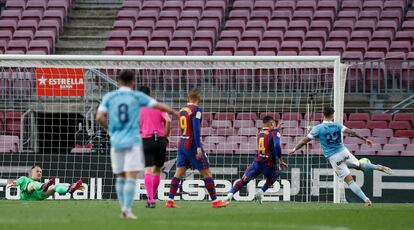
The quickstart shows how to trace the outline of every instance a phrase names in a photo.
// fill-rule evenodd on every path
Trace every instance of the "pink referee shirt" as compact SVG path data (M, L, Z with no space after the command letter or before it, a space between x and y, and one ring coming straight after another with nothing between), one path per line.
M142 107L140 113L140 125L141 137L144 138L150 138L154 135L153 134L155 130L157 132L159 137L166 137L165 126L166 121L170 119L167 113L161 111L157 109L150 109L146 107Z

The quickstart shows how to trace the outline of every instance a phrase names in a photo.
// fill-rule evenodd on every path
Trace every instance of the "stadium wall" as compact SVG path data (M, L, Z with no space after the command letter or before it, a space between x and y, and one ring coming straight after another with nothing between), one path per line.
M10 165L0 167L0 199L17 199L18 195L16 189L10 189L5 186L6 181L27 174L31 166L19 165L19 162L43 162L44 178L53 177L66 179L59 183L70 183L80 177L87 186L85 192L79 192L74 195L75 199L115 199L114 178L110 169L110 160L108 155L104 154L79 155L75 154L62 155L28 154L0 154L0 162L11 162ZM413 157L389 157L367 156L372 162L389 166L394 169L394 175L388 176L380 172L366 173L351 169L356 181L374 202L397 203L414 202L414 171L412 167ZM282 172L281 181L274 184L274 188L266 195L266 201L304 201L306 196L305 186L307 175L306 168L296 166L303 165L300 161L305 161L306 157L302 156L294 159L288 158L287 163L294 165L288 172ZM243 155L239 158L240 164L232 164L231 155L215 154L210 154L209 157L212 165L220 165L220 168L211 167L216 176L217 191L219 195L225 195L230 189L235 180L241 177L245 169L239 165L245 165L254 158L253 154ZM326 160L322 157L312 157L311 167L310 184L308 192L312 201L321 201L332 200L332 169L326 164L317 164ZM177 199L188 200L202 200L209 199L204 189L198 173L190 170L179 191ZM168 191L168 179L172 177L175 170L175 153L172 153L167 161L162 176L162 181L159 189L158 198L164 200ZM264 181L262 177L252 182L234 199L241 201L251 201L254 197L254 192ZM138 181L140 186L135 197L136 200L145 199L145 191L143 181L141 177ZM348 189L346 189L346 198L348 202L359 202L358 198ZM56 195L54 199L69 199L69 197ZM76 162L70 165L66 162ZM26 160L21 161L22 157Z

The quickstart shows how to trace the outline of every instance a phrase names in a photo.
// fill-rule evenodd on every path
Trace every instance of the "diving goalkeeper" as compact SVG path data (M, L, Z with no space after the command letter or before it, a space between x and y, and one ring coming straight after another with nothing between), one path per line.
M60 185L61 184L55 185L55 179L51 178L48 182L42 184L41 182L42 172L42 168L38 165L34 165L31 169L31 178L24 176L20 177L19 179L8 184L8 186L15 187L20 187L20 200L45 200L56 192L61 195L64 195L68 193L73 194L77 190L82 188L82 180L78 180L70 186Z

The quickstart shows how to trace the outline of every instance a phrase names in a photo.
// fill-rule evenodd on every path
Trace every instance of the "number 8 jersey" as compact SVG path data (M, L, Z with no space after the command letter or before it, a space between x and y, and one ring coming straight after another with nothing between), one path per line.
M306 136L311 139L318 138L320 139L320 143L325 157L328 158L338 153L342 152L345 148L342 141L342 134L346 127L341 124L337 122L331 122L325 121L320 124L313 127L311 132Z
M108 130L110 135L111 147L115 149L130 148L137 144L141 144L139 123L140 112L140 108L144 106L151 108L157 103L155 100L140 92L134 91L127 87L120 87L119 89L108 93L104 96L97 112L103 112L107 114L108 118Z

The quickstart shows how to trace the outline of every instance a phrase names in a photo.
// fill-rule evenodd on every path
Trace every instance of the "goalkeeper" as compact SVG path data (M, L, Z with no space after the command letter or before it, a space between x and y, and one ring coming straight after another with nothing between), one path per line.
M60 185L61 184L55 185L55 179L51 178L48 182L42 184L41 182L42 172L42 168L38 165L34 165L31 169L31 177L29 178L25 176L20 177L19 179L8 184L8 186L19 187L20 189L20 200L45 200L56 192L61 195L64 195L68 193L73 194L77 190L83 188L81 179L77 181L70 186Z

